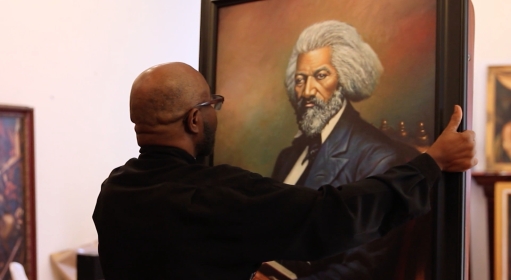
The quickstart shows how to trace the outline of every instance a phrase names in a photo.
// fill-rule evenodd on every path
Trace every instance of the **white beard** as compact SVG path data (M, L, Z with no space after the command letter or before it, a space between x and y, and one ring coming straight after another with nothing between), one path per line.
M315 106L311 108L305 108L303 104L305 100L300 98L295 107L299 129L308 137L321 133L321 132L330 120L341 108L345 101L341 93L341 89L337 89L334 93L329 101L325 102L314 97L308 100L313 102Z

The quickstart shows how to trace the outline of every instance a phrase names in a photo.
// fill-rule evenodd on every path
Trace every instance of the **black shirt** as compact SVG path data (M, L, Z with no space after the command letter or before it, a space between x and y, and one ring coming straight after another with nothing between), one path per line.
M251 172L230 165L208 166L197 164L194 158L186 152L175 147L145 146L140 149L140 157L131 159L124 165L113 170L102 185L93 217L98 232L100 261L106 279L249 279L262 262L277 259L300 260L313 260L329 256L378 238L393 227L413 217L429 211L429 190L440 175L440 170L432 158L426 154L421 155L407 164L393 168L382 175L373 176L361 181L337 187L326 185L316 191L305 187L287 185Z

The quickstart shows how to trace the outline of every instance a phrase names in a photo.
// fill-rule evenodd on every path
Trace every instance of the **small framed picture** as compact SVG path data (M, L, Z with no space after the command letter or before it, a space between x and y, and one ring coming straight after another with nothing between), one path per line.
M24 107L0 106L0 244L0 279L11 279L9 268L10 263L15 262L22 264L29 279L36 279L35 205L34 178L33 109Z
M510 274L509 269L511 266L511 252L510 248L511 232L510 228L511 224L510 222L511 212L511 182L498 182L495 186L495 216L494 220L495 228L494 233L495 237L494 248L494 280L505 280L510 279Z
M511 171L511 66L493 66L489 67L488 76L487 101L487 124L486 155L487 169L490 171Z

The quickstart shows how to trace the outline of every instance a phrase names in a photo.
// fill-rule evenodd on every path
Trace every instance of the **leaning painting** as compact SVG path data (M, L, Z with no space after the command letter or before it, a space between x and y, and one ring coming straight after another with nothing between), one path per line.
M9 265L12 262L22 263L29 279L36 279L35 254L34 188L33 151L33 116L32 109L23 107L0 106L0 244L0 279L10 280Z
M225 95L226 101L219 118L214 164L228 163L234 164L290 184L298 184L317 189L325 184L340 185L383 172L394 165L406 162L426 148L433 136L435 89L436 1L427 0L417 1L278 1L253 2L221 9L219 13L216 94ZM426 275L427 270L405 271L406 262L414 262L417 268L428 266L428 234L403 244L404 236L413 236L413 232L427 232L428 225L421 224L422 230L411 224L389 234L386 238L329 259L316 262L291 262L284 260L278 262L297 276L339 279L386 279L412 278L413 273ZM308 144L316 135L321 136L321 144L314 160L302 165L307 155Z
M437 61L439 45L437 41L438 7L436 0L356 0L304 0L212 1L218 7L215 21L203 21L201 37L201 71L211 85L213 92L226 98L219 116L217 137L212 164L232 164L291 185L302 185L315 190L326 184L341 185L383 172L392 166L403 163L424 152L438 134L439 90ZM433 215L429 214L400 226L382 238L323 260L306 261L275 260L264 263L256 275L257 279L440 279L434 275L433 230ZM210 0L203 0L203 15L210 12ZM451 106L445 113L451 115Z
M495 218L494 222L495 226L494 235L495 233L494 254L494 280L507 280L511 279L510 269L511 267L511 252L510 248L511 242L511 232L510 228L511 224L510 222L511 216L511 183L507 182L498 182L495 186Z
M488 68L487 113L487 145L486 149L487 163L487 169L490 171L511 171L511 66L493 66Z

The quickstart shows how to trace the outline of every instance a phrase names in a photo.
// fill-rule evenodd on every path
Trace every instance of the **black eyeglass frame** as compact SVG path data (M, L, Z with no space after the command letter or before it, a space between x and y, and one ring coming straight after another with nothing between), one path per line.
M205 106L209 106L213 105L212 107L216 110L220 110L222 106L224 101L224 97L220 95L212 95L212 100L200 103L194 106L193 108L197 108Z

